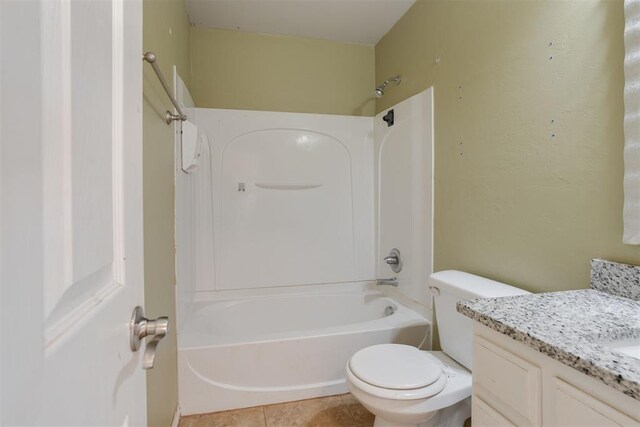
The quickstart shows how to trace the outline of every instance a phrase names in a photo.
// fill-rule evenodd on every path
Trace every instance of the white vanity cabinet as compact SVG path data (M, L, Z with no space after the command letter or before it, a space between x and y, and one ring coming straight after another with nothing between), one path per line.
M472 423L474 427L487 426L525 426L590 427L629 426L640 427L640 402L605 384L599 380L586 375L500 333L474 322Z

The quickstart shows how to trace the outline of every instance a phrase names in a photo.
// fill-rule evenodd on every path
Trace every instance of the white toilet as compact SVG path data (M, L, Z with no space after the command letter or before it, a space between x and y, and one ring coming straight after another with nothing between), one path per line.
M385 344L372 346L359 351L352 356L346 367L346 382L351 393L376 416L374 427L409 426L431 427L462 426L471 415L472 359L472 321L456 311L456 302L462 300L519 295L528 292L505 284L463 272L450 270L434 273L431 278L429 287L434 297L441 346L444 351L423 351L411 346L396 344Z

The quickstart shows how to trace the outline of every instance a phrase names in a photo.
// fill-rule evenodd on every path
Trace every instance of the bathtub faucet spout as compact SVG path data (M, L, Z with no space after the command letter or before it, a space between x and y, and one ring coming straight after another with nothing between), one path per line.
M397 278L395 277L388 279L376 279L376 285L383 285L397 287L398 285Z

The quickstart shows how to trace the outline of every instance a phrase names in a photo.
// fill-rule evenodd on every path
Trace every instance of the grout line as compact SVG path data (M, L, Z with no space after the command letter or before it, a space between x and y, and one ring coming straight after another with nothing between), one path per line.
M346 409L348 414L349 414L353 422L354 426L358 426L359 425L353 414L351 412L348 407L345 403L343 403L343 407L344 405Z
M349 405L347 405L347 401L346 403L344 396L347 394L342 394L344 395L340 395L340 397L347 411L347 412L351 417L353 421L355 426L357 426L359 425L353 414L349 408Z
M265 408L266 405L262 405L264 406L261 406L264 422L264 426L267 427L267 422Z

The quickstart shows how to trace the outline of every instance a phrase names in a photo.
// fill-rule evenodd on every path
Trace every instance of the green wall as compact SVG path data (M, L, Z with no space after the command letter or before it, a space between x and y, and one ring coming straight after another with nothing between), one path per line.
M148 426L167 426L171 424L178 400L175 295L176 274L175 270L174 157L174 141L173 126L168 126L164 121L164 112L172 106L149 64L144 63L143 148L145 291L145 309L147 317L169 316L172 322L169 335L163 339L158 348L155 367L147 372ZM143 50L156 53L160 67L168 82L172 82L173 64L177 64L178 72L188 85L190 78L190 25L183 0L143 0Z
M435 270L459 269L511 283L532 291L554 291L588 287L590 258L597 257L640 264L640 247L622 245L623 101L623 1L459 1L419 0L375 47L376 80L401 73L402 85L391 87L376 106L378 112L433 85L435 96Z
M193 27L191 35L192 79L192 93L196 106L204 108L218 108L372 116L376 105L373 96L374 80L374 47L370 46L294 37L250 33L235 31L202 29Z
M623 45L623 0L599 1L483 1L419 0L374 48L367 46L290 37L190 28L183 0L144 0L144 49L155 51L166 78L171 79L171 65L175 63L199 107L321 113L370 116L433 85L435 96L435 270L456 268L504 281L536 292L587 287L589 282L589 261L593 256L640 264L640 247L622 245ZM173 130L163 122L163 112L171 106L149 66L144 66L144 206L146 310L149 316L169 315L175 321ZM158 364L148 375L149 425L169 425L177 400L176 340L174 332L159 345ZM389 87L377 105L371 95L376 82L394 74L402 74L402 85Z

